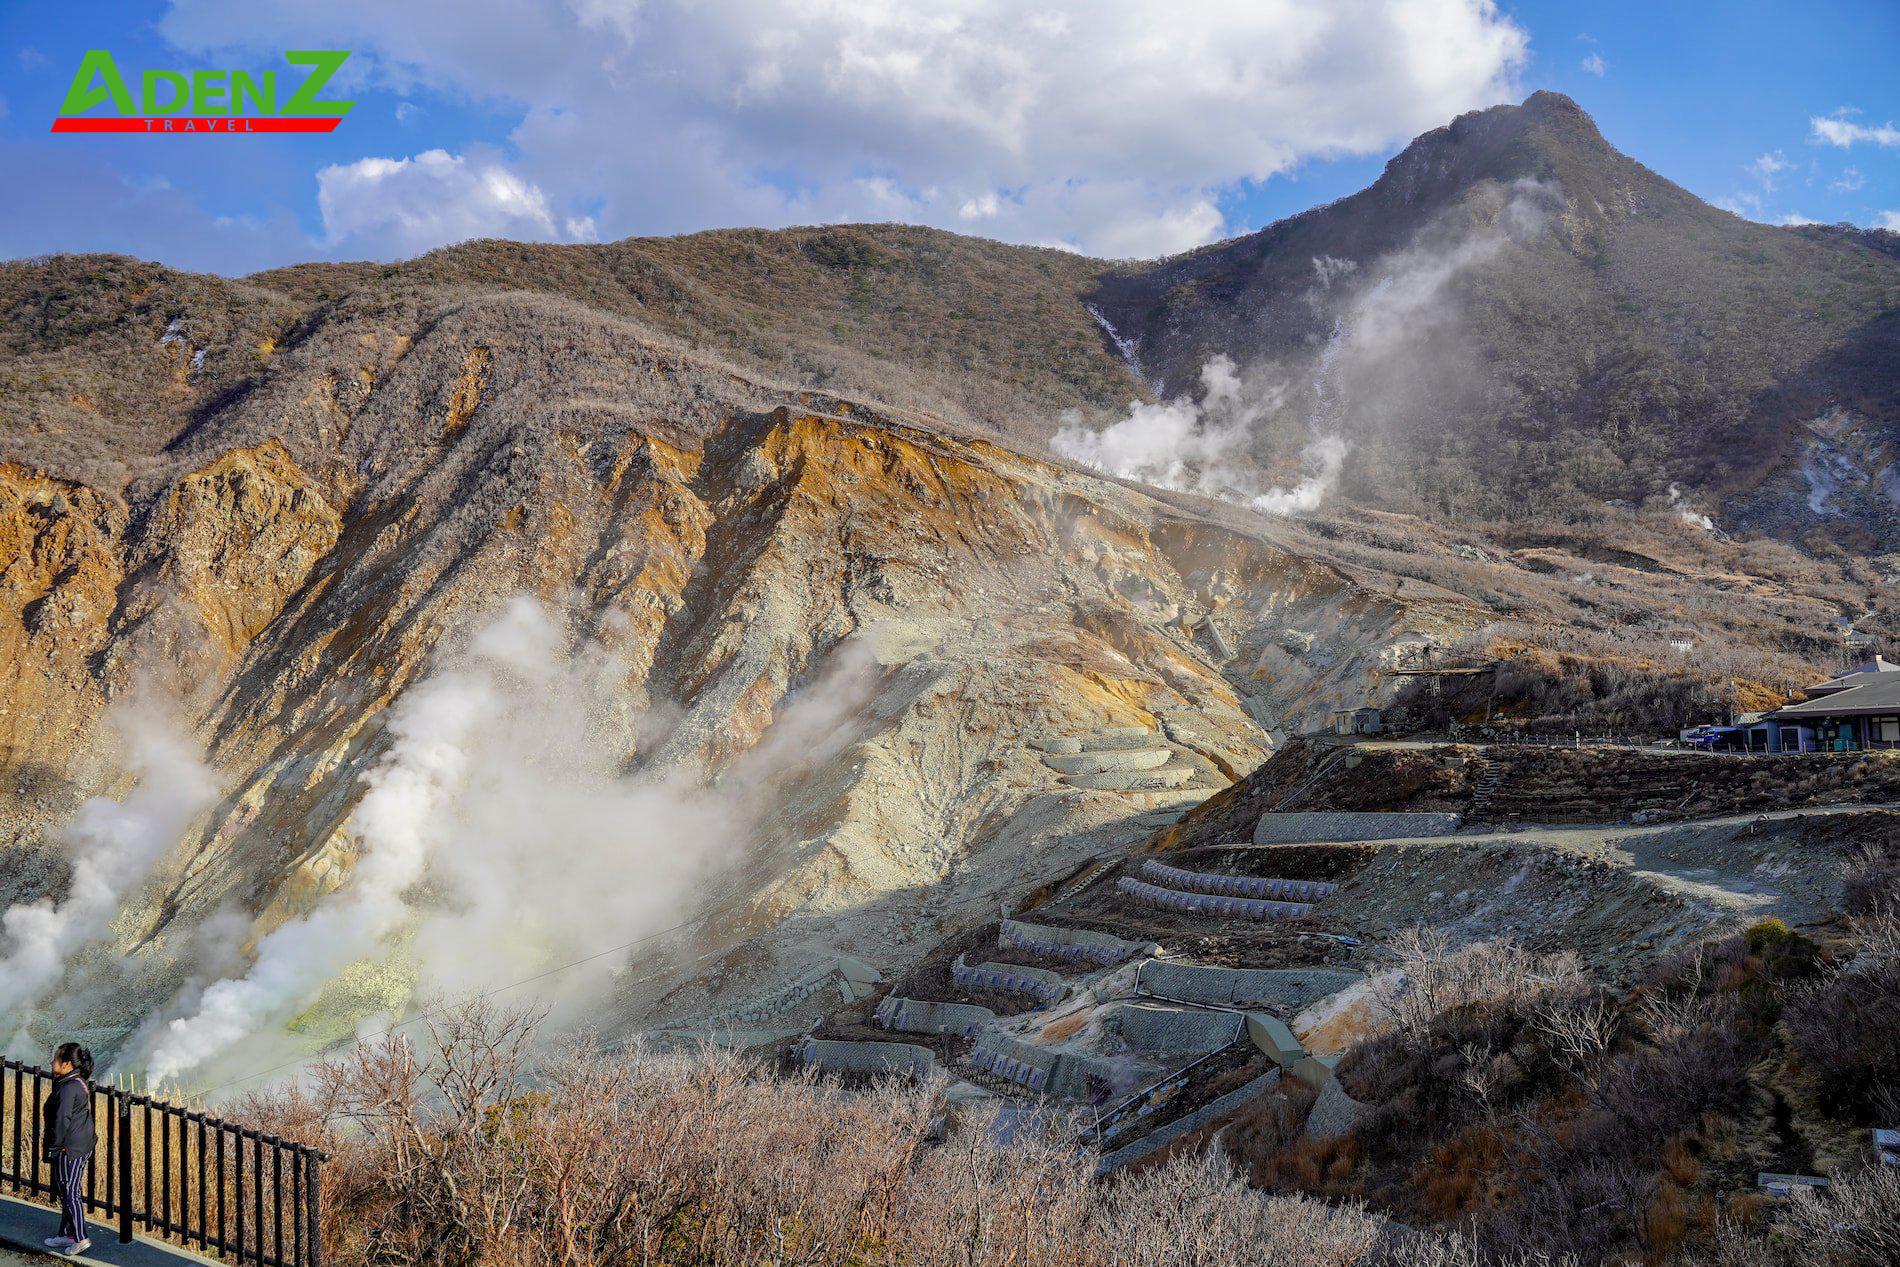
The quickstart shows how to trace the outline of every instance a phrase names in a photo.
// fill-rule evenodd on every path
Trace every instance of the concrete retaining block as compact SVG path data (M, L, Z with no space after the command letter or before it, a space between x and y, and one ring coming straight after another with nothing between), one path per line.
M1244 1019L1238 1013L1162 1007L1146 1004L1120 1004L1111 1012L1111 1022L1130 1047L1140 1051L1166 1055L1207 1053L1231 1045L1240 1035Z
M1071 755L1050 754L1043 757L1044 764L1064 774L1076 776L1116 771L1133 771L1157 769L1167 763L1172 751L1165 747L1115 749L1113 750L1089 751Z
M808 1037L799 1044L797 1054L802 1061L825 1071L870 1074L899 1073L920 1077L928 1075L936 1068L935 1054L927 1048L915 1044L815 1039Z
M1137 985L1138 991L1169 999L1220 1006L1250 1007L1268 1003L1294 1013L1363 979L1359 973L1320 968L1278 969L1242 969L1159 960L1141 965Z
M971 1054L971 1061L980 1068L1035 1091L1058 1098L1081 1099L1087 1097L1091 1076L1105 1085L1113 1085L1114 1069L1104 1062L1074 1053L1045 1049L999 1033L982 1035Z
M1189 893L1165 888L1124 875L1117 880L1118 890L1145 904L1161 909L1220 918L1264 919L1301 917L1311 913L1311 904Z
M1192 766L1184 764L1178 766L1162 765L1150 770L1112 771L1067 776L1068 783L1074 787L1095 790L1130 791L1167 789L1177 787L1190 781L1196 772Z
M1067 983L1059 974L1043 969L1019 965L987 962L972 966L960 955L951 968L953 980L967 990L996 990L1028 994L1049 1003L1058 1002L1067 992Z
M1157 954L1161 949L1158 944L1137 942L1094 931L1036 924L1024 921L1004 920L999 931L999 944L1057 958L1103 967L1112 967L1137 956Z
M1447 835L1457 830L1462 817L1455 813L1430 813L1321 811L1262 814L1253 837L1254 844L1353 842Z
M1310 902L1332 894L1336 886L1329 882L1294 880L1194 871L1150 860L1143 863L1142 872L1146 878L1170 888L1211 894Z
M1155 732L1151 727L1138 725L1096 728L1087 735L1084 741L1085 747L1097 742L1110 742L1134 740L1155 737Z
M875 1014L876 1021L884 1029L904 1032L948 1034L972 1037L997 1019L990 1009L974 1005L911 999L898 996L889 996L880 1002Z
M1303 1046L1285 1023L1269 1015L1249 1012L1246 1017L1246 1025L1250 1039L1259 1050L1273 1059L1280 1068L1290 1070L1307 1056Z
M1325 1056L1307 1055L1295 1063L1289 1071L1293 1077L1311 1087L1320 1088L1334 1079L1334 1071L1339 1061L1338 1055Z
M1280 1071L1275 1069L1185 1116L1158 1128L1144 1137L1104 1155L1098 1164L1097 1176L1146 1156L1273 1088L1280 1080Z
M1308 1138L1321 1139L1333 1138L1346 1134L1351 1130L1366 1107L1348 1094L1336 1078L1329 1078L1320 1085L1318 1095L1309 1113L1304 1130Z

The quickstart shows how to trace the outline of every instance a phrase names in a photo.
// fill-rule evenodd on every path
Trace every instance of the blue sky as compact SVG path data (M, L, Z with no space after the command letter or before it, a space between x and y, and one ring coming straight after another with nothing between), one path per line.
M317 4L182 0L61 6L14 1L0 17L0 150L11 177L0 190L0 256L110 249L226 274L314 258L398 258L473 235L580 241L731 225L891 218L1114 256L1149 256L1244 231L1364 187L1408 137L1465 110L1551 87L1577 99L1617 147L1713 203L1770 223L1801 219L1900 226L1900 4L1885 0L1826 3L1488 3L1484 0L1330 0L1293 13L1241 0L1184 2L957 0L883 6L867 0L564 0L539 5L510 0L330 0ZM85 49L107 47L124 70L282 67L282 48L347 47L353 111L332 135L175 137L51 135L48 128Z

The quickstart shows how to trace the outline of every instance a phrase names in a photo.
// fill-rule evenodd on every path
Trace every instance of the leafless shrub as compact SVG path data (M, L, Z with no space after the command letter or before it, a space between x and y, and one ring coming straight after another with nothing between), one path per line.
M387 1036L321 1066L304 1090L257 1098L248 1107L254 1119L292 1123L333 1152L324 1217L338 1267L406 1267L410 1264L802 1264L808 1267L1045 1264L1049 1267L1165 1267L1186 1261L1216 1267L1271 1261L1295 1267L1339 1267L1368 1260L1387 1224L1361 1207L1253 1191L1221 1155L1184 1156L1130 1177L1092 1182L1094 1157L1071 1146L1073 1131L1014 1124L1005 1144L996 1112L947 1110L935 1085L887 1080L853 1091L807 1076L783 1077L728 1051L606 1053L580 1042L535 1059L537 1016L475 1004L450 1009L423 1041ZM949 1111L947 1132L932 1128Z
M1442 929L1413 928L1395 935L1389 948L1395 960L1395 972L1375 977L1371 988L1376 1001L1389 1014L1399 1035L1422 1040L1439 1018L1459 1009L1481 1005L1528 1009L1545 996L1575 994L1587 984L1578 958L1568 951L1552 955L1535 954L1510 937L1459 945Z
M1900 917L1884 916L1862 922L1862 943L1857 953L1797 996L1787 1009L1786 1022L1795 1048L1805 1065L1819 1077L1830 1105L1847 1117L1864 1116L1886 1097L1900 1095L1900 1026L1894 1019L1900 1004Z
M1778 1228L1794 1251L1787 1261L1831 1267L1868 1267L1900 1261L1900 1171L1882 1166L1836 1177L1829 1189L1819 1194L1800 1193L1791 1198Z
M1718 1229L1711 1253L1688 1260L1695 1267L1882 1267L1900 1260L1900 1170L1875 1167L1833 1177L1830 1188L1818 1193L1801 1192L1776 1205L1772 1231L1726 1220Z
M1113 1185L1095 1211L1089 1225L1090 1239L1107 1262L1139 1267L1172 1267L1176 1264L1281 1263L1344 1266L1361 1262L1379 1242L1384 1221L1354 1203L1338 1207L1305 1197L1272 1195L1247 1189L1225 1156L1212 1151L1196 1156L1179 1158Z
M1617 1015L1607 1000L1599 995L1569 995L1543 1001L1533 1010L1533 1025L1550 1043L1558 1055L1581 1078L1587 1081L1593 1078L1612 1050L1618 1030Z
M1880 915L1900 917L1900 849L1890 846L1884 848L1864 844L1848 858L1843 868L1843 908L1848 914L1857 916Z

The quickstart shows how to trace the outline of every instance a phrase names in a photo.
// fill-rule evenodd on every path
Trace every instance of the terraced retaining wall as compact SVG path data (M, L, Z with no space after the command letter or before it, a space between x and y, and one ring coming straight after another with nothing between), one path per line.
M1161 1054L1201 1054L1228 1046L1239 1038L1245 1020L1239 1013L1121 1003L1112 1010L1113 1023L1125 1041L1136 1050Z
M1146 1156L1218 1117L1233 1110L1275 1086L1280 1078L1280 1071L1275 1069L1181 1118L1162 1126L1140 1139L1104 1155L1098 1164L1096 1173L1100 1175Z
M1333 893L1335 886L1331 883L1192 871L1150 860L1143 864L1142 873L1145 878L1171 888L1210 894L1301 901L1313 901Z
M998 939L1000 944L1058 958L1105 967L1112 967L1138 955L1159 953L1160 948L1155 942L1141 943L1094 931L1050 926L1014 920L1003 920Z
M701 1024L698 1028L711 1031L758 1026L772 1017L795 1007L830 982L840 971L834 963L811 970L769 994L754 999L729 1012L716 1016Z
M918 1033L952 1034L970 1037L997 1019L990 1009L974 1005L911 999L897 996L888 996L880 1004L875 1014L876 1023L888 1030Z
M1182 892L1152 884L1125 875L1117 880L1117 889L1146 904L1164 910L1226 918L1262 919L1299 917L1310 914L1311 904Z
M1262 814L1252 838L1255 844L1351 842L1438 836L1452 833L1460 826L1461 816L1454 813L1358 812L1295 812Z
M1113 1083L1114 1071L1107 1063L1073 1053L1049 1050L1000 1034L991 1033L980 1037L971 1055L972 1064L1035 1091L1061 1098L1082 1099L1088 1095L1091 1074L1107 1086Z
M1363 979L1359 973L1321 968L1281 969L1241 969L1158 960L1140 965L1137 977L1137 991L1163 998L1210 1005L1249 1007L1265 1003L1296 1012Z
M952 979L961 987L972 990L999 990L1028 994L1050 1003L1060 1000L1067 991L1067 984L1060 975L1047 970L1027 966L987 962L972 966L960 955L952 966Z
M868 1074L905 1073L920 1077L930 1074L936 1067L935 1055L928 1048L908 1043L812 1039L808 1037L797 1047L798 1056L803 1062L827 1071Z

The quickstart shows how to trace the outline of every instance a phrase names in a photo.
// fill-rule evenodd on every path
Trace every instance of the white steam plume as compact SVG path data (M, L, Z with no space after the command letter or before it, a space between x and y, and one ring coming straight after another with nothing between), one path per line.
M1185 396L1161 404L1134 403L1128 417L1100 431L1092 431L1078 420L1068 420L1052 439L1052 447L1063 456L1113 474L1171 490L1239 499L1246 489L1245 479L1233 468L1233 459L1249 440L1254 424L1282 402L1283 391L1265 386L1245 387L1232 359L1218 354L1203 364L1201 372L1202 397L1199 402Z
M217 796L217 783L176 720L141 696L114 708L108 718L126 744L129 770L138 783L122 801L97 796L85 802L62 832L62 843L71 865L71 879L63 898L13 906L0 919L0 1015L31 1005L57 983L70 956L104 936L125 899L149 877L155 865Z
M262 939L249 972L204 989L194 1010L159 1029L146 1064L155 1079L187 1074L311 1004L342 968L395 954L413 963L418 988L451 996L481 991L589 957L678 921L691 907L697 880L728 858L744 832L730 796L710 797L675 782L621 774L637 726L611 705L626 668L603 653L568 654L560 627L537 602L520 597L475 635L465 652L410 690L390 712L391 748L363 781L370 787L349 822L361 851L349 885L313 911ZM617 963L611 955L536 986L543 1002L586 996Z
M1686 524L1706 532L1714 532L1716 527L1711 517L1694 509L1688 502L1677 483L1673 482L1668 486L1667 493L1670 506Z
M245 977L217 982L204 991L194 1015L174 1019L160 1034L148 1062L150 1073L161 1082L178 1076L251 1032L281 1006L305 1002L344 965L370 952L405 920L408 909L403 894L422 877L431 849L440 841L446 805L461 787L467 763L466 746L479 725L488 720L492 683L478 670L448 673L424 682L405 695L388 722L394 742L380 764L364 778L370 788L352 818L362 850L349 891L336 902L280 927L260 941L253 966Z
M1377 281L1359 291L1346 302L1318 359L1301 460L1306 472L1294 486L1263 489L1248 461L1259 422L1279 412L1291 395L1286 386L1257 373L1244 381L1231 358L1221 353L1203 363L1201 400L1184 397L1157 404L1135 403L1126 417L1097 433L1071 417L1050 442L1058 454L1116 475L1165 488L1226 498L1278 516L1315 510L1336 487L1351 447L1347 435L1377 421L1359 396L1378 397L1388 390L1382 386L1417 353L1422 335L1451 311L1447 288L1462 273L1543 230L1557 195L1552 185L1520 180L1499 196L1505 200L1489 224L1446 241L1432 238L1382 259ZM1359 269L1357 262L1319 255L1312 260L1316 282L1305 298L1317 309Z

